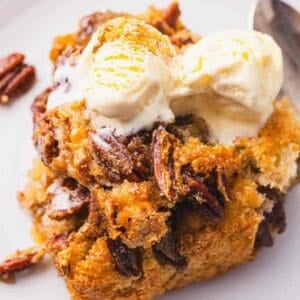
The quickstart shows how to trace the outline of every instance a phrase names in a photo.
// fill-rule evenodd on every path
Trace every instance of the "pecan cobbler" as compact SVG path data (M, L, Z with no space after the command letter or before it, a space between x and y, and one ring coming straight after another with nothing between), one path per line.
M169 290L214 277L253 259L260 248L272 246L274 235L285 230L284 196L297 179L300 133L293 109L288 99L275 100L282 83L282 62L281 51L271 37L254 31L231 31L212 34L202 38L188 31L180 21L180 10L174 2L165 11L152 7L140 15L106 12L98 12L81 19L77 33L56 37L50 55L54 65L53 77L54 85L35 98L32 108L34 125L33 139L38 155L29 174L29 183L19 195L21 204L30 212L35 226L35 238L43 246L33 254L45 251L51 255L59 272L65 279L73 299L89 300L104 299L150 299ZM13 267L5 272L14 272Z

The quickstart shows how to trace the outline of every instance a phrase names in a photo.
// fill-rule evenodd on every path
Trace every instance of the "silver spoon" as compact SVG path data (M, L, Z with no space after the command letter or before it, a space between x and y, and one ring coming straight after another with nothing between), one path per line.
M283 54L285 79L279 97L285 95L290 98L298 111L300 113L300 15L298 11L283 1L277 0L259 0L254 8L251 27L255 30L266 33L272 36L282 49Z

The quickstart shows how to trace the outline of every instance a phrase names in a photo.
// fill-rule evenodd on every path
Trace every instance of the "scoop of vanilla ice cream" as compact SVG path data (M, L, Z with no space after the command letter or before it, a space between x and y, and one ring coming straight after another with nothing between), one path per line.
M144 109L147 106L158 96L164 101L166 97L171 75L168 68L162 59L143 48L138 48L134 45L127 42L116 41L105 43L94 55L88 55L84 63L83 69L84 91L88 107L104 116L111 118L117 118L123 120L131 119Z
M125 134L152 126L156 121L169 122L175 118L169 106L169 99L168 95L174 81L168 62L172 55L174 50L169 40L155 29L142 21L128 18L117 18L96 32L83 53L78 66L82 80L82 92L86 101L87 108L91 114L91 119L95 127L113 127L118 134ZM107 26L112 32L111 39L108 31ZM121 27L123 30L120 34ZM105 37L101 36L105 33Z
M187 49L183 55L175 60L174 66L178 74L177 88L173 91L172 95L176 99L173 104L176 113L180 113L181 108L186 111L190 105L192 111L198 110L199 114L206 120L214 137L221 142L230 143L237 137L241 135L255 135L273 111L272 102L277 95L283 82L282 59L281 50L270 36L254 31L229 31L209 35ZM192 95L194 97L185 98ZM180 97L184 100L179 101Z

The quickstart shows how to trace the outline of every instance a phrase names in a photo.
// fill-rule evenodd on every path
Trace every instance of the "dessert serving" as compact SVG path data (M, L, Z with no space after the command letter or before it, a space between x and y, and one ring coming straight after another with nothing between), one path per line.
M34 127L33 140L38 154L29 173L28 185L19 194L20 202L32 216L36 241L41 246L24 252L18 252L0 266L0 273L4 279L11 278L14 272L38 262L44 253L50 254L60 275L64 277L72 299L88 300L105 299L151 299L170 290L220 275L234 267L254 259L260 248L272 246L274 236L285 231L284 195L297 182L300 133L294 110L288 99L276 99L283 81L281 50L270 36L258 32L240 30L215 33L202 37L192 33L181 23L178 3L173 3L163 11L151 6L144 14L134 15L127 13L97 12L82 19L77 32L55 38L50 54L53 65L53 85L36 97L32 105ZM14 260L24 262L18 265Z

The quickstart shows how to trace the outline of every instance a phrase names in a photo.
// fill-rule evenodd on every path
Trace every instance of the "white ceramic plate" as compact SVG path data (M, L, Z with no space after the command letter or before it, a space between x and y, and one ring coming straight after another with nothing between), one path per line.
M30 235L30 220L19 207L16 198L16 192L24 183L25 174L31 163L33 152L31 141L31 117L29 108L35 94L47 86L50 80L50 64L48 60L48 53L52 39L55 35L74 30L80 17L96 10L110 9L118 11L122 10L136 12L144 10L151 3L162 7L168 4L169 0L107 0L0 0L0 57L13 51L21 51L27 55L27 61L36 66L38 74L38 80L31 92L9 107L0 107L0 246L0 257L5 256L17 248L23 248L33 244ZM299 234L300 220L300 188L294 188L287 197L288 202L286 206L288 225L286 233L277 237L274 248L262 250L254 262L234 270L222 277L205 283L195 284L187 288L170 293L160 298L162 300L198 299L205 300L296 300L300 299L300 238ZM249 23L248 16L255 0L181 0L184 22L193 30L201 34L228 29L247 28ZM26 274L21 274L16 285L7 285L0 283L0 299L45 300L52 299L61 300L70 298L62 280L57 275L50 261L45 261L42 265ZM293 3L300 5L300 0L294 0Z

